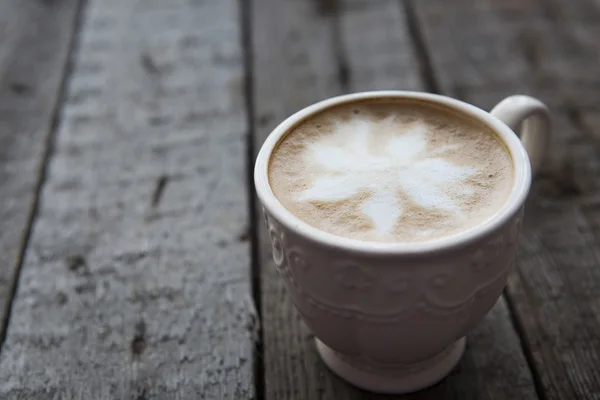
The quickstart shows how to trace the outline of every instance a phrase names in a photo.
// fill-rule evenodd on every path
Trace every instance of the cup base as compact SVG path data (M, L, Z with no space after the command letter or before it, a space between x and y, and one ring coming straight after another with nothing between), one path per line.
M358 357L349 356L335 351L316 338L316 347L321 357L327 366L336 374L350 383L360 388L374 392L390 394L400 394L412 392L431 386L447 376L460 360L464 351L466 339L462 337L442 352L426 360L413 364L404 365L388 364L377 364Z

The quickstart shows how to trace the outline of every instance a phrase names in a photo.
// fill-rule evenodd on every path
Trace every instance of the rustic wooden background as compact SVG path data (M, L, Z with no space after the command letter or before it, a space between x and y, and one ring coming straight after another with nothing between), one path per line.
M0 0L0 399L264 399L273 400L392 399L600 399L600 2L589 0ZM488 109L508 94L525 93L539 97L552 108L554 128L552 152L530 195L518 262L503 298L470 336L465 357L449 377L431 389L407 396L378 396L355 389L329 373L316 355L311 336L296 314L273 267L267 236L259 223L251 180L253 159L266 135L283 118L306 105L337 94L372 89L409 89L443 93Z

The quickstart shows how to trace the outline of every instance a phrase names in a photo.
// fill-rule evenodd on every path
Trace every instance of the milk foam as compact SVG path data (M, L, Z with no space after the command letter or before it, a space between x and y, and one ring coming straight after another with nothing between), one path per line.
M396 220L403 212L403 207L396 195L397 191L403 191L417 204L426 209L438 209L451 212L458 215L462 212L455 200L447 195L448 190L459 188L459 184L471 176L475 172L473 168L457 166L439 157L443 157L443 150L430 155L425 151L427 144L426 136L428 128L423 122L414 123L406 132L402 132L388 140L383 151L376 153L371 150L369 144L372 140L372 125L363 120L355 118L345 123L337 123L333 135L344 137L344 143L339 145L327 143L329 136L310 144L306 152L307 162L322 166L324 175L318 177L313 185L296 195L297 201L335 201L348 199L362 189L373 193L362 206L362 211L371 218L377 232L384 234L391 233ZM385 121L386 129L393 130L398 125ZM463 195L473 191L466 186Z
M338 234L369 240L398 240L402 236L412 236L400 240L426 240L453 229L460 228L488 213L484 208L497 205L495 186L502 192L500 203L506 197L512 180L510 157L494 134L444 115L431 114L421 115L419 111L410 109L410 118L404 109L392 107L379 108L369 104L360 108L360 114L356 116L356 107L325 115L304 129L290 135L289 146L281 145L272 160L270 179L276 195L292 212L320 228ZM283 200L277 192L280 187L286 192Z

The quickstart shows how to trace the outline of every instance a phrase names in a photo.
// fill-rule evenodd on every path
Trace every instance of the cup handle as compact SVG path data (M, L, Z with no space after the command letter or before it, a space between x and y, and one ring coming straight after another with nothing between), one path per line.
M515 132L522 126L520 137L524 147L528 154L531 166L532 176L536 175L547 150L551 131L549 109L540 101L532 97L523 95L514 95L506 98L499 103L492 109L491 114L503 122Z

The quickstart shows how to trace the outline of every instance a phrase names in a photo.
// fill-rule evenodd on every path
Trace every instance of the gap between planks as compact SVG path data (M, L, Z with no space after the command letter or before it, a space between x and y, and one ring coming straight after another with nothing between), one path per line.
M265 399L264 382L265 378L264 367L263 343L264 337L263 330L261 276L259 256L259 219L257 214L258 204L254 188L254 156L256 151L254 142L255 132L253 117L254 113L253 88L253 74L252 31L251 25L252 21L251 4L252 0L239 0L240 8L241 40L243 52L244 76L244 98L247 124L246 147L246 172L249 225L250 244L251 294L255 305L257 322L255 333L253 364L255 393L258 399Z
M63 69L62 77L59 84L58 93L55 103L52 108L49 129L44 141L43 152L41 157L42 161L37 172L36 182L33 201L17 257L14 278L9 288L8 300L4 312L4 320L0 322L0 354L5 341L12 312L12 306L18 287L20 277L25 255L31 235L34 223L39 211L39 202L43 187L47 177L46 173L49 162L53 154L53 145L60 119L60 110L67 93L68 83L73 67L73 56L78 44L79 33L81 30L83 19L83 14L88 0L77 0L74 22L74 27L70 35L67 54Z

